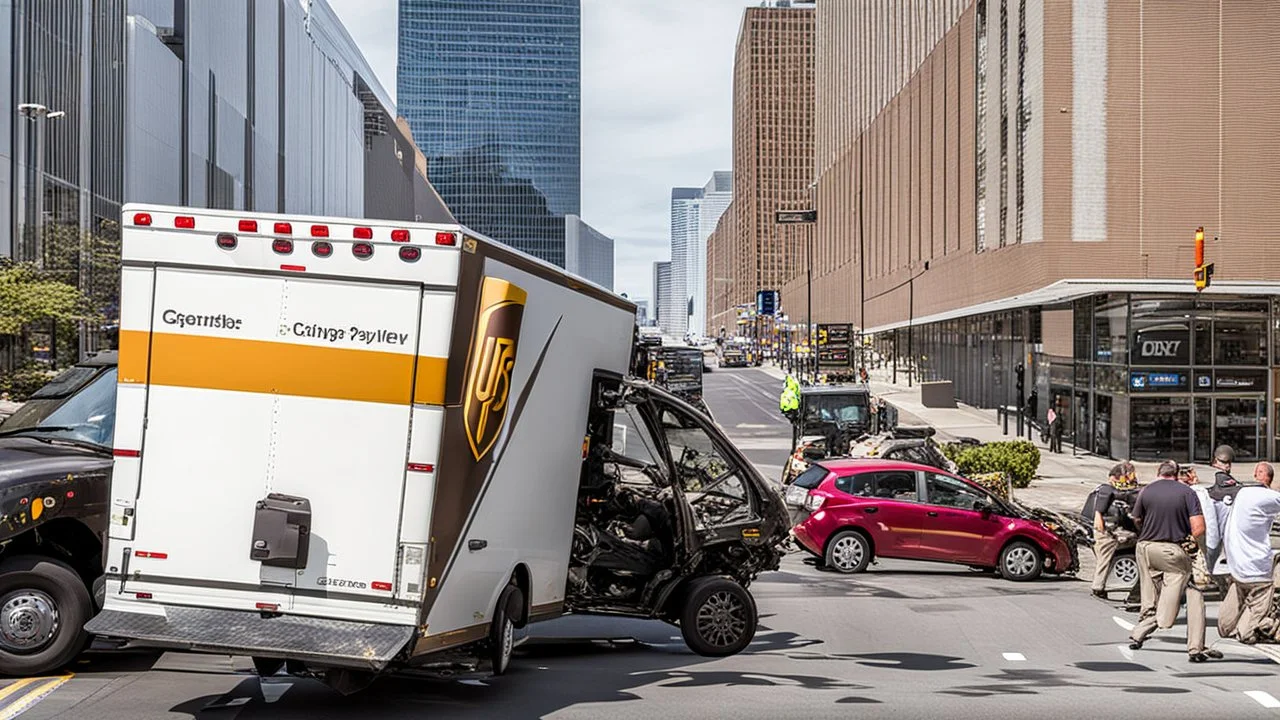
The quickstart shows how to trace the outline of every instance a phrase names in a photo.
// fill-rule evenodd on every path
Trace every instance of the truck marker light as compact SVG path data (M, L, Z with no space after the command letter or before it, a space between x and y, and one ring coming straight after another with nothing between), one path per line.
M220 233L216 239L217 246L222 249L227 250L232 250L236 248L238 243L237 237L235 235L228 233Z
M311 235L312 237L323 238L329 237L329 229L327 225L312 225L310 229Z
M277 234L291 234L292 230L291 223L285 222L276 222L274 225L274 232Z
M293 250L293 241L286 239L277 239L272 242L272 250L278 254L290 254Z
M392 584L388 582L372 582L370 587L374 590L381 591L390 591L392 588Z
M434 471L434 467L432 464L420 463L408 463L407 468L409 471L420 472L425 472L429 473Z
M420 248L408 246L400 248L399 255L402 260L406 262L416 262L421 256Z
M193 229L195 226L195 218L192 216L177 216L174 220L175 227L181 229Z
M299 265L294 265L282 264L280 267L281 270L295 272L305 272L307 267Z
M68 499L76 497L74 491L67 491L66 496Z
M238 227L239 232L250 233L256 233L258 230L258 224L256 220L244 219L239 220Z
M457 243L457 237L455 233L447 232L437 232L435 236L435 244L445 246L455 246Z
M371 257L374 250L371 243L355 243L352 247L352 251L354 256L362 259Z
M134 594L137 599L148 600L152 599L153 597L152 593L146 592L138 592Z
M255 604L255 608L259 610L271 612L277 612L279 607L278 604L272 603L260 602Z
M136 213L134 216L134 224L140 226L150 226L152 223L152 216L148 213Z
M113 457L140 457L140 451L127 449L115 448L117 449L113 449Z
M134 553L134 557L156 559L167 559L168 557L167 553L162 552L140 551Z
M332 245L327 242L319 241L312 244L312 253L318 257L329 257L332 253Z
M372 239L372 229L368 227L355 227L353 230L353 239L361 239L368 240Z
M410 239L410 232L406 229L393 229L391 232L391 238L393 242L408 242Z

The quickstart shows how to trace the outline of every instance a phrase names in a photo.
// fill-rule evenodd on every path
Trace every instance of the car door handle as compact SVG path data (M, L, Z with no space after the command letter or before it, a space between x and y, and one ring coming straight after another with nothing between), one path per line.
M933 517L938 517L938 512L934 511L928 511L926 516Z
M479 539L468 540L468 549L473 552L487 548L487 540Z
M862 512L869 514L873 514L878 511L878 507L864 507Z

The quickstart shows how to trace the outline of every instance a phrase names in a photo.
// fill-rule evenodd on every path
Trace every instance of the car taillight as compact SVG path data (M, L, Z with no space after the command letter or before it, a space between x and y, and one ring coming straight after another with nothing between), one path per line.
M826 497L812 492L807 497L805 503L805 508L811 512L819 510L825 501Z

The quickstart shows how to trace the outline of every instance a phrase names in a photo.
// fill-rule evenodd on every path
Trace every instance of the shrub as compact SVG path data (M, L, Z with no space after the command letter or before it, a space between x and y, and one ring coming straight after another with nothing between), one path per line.
M56 374L42 366L34 364L26 364L6 373L0 373L0 395L8 393L10 401L23 402L33 393L49 382Z
M1024 440L1003 441L968 447L957 444L944 446L944 451L951 460L955 462L960 472L971 479L975 474L995 473L1006 473L1011 477L1014 488L1024 488L1029 486L1036 473L1040 460L1040 451L1032 442Z

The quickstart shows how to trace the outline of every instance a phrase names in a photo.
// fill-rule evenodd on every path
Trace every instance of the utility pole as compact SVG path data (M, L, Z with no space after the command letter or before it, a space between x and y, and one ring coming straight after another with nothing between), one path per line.
M46 121L65 117L65 111L52 111L46 106L35 103L23 103L18 106L18 113L34 125L35 133L35 149L33 155L28 157L28 163L34 167L34 188L27 187L26 192L33 196L31 217L26 220L32 225L33 244L32 249L33 260L38 260L41 253L44 215L44 155L44 138Z

